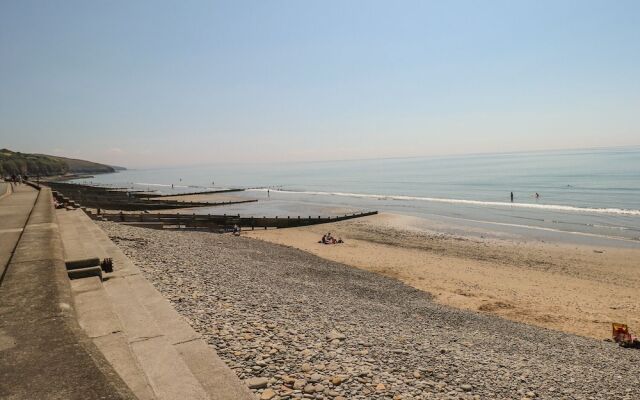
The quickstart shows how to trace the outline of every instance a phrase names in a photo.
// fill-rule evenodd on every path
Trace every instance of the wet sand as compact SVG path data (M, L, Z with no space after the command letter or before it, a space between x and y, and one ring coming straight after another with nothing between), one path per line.
M454 236L415 228L422 223L419 218L390 214L380 215L331 224L289 229L247 232L242 234L261 240L291 246L331 260L395 278L418 289L431 293L438 302L459 308L494 314L511 320L599 339L610 337L611 322L627 323L636 333L640 328L640 250L606 247L505 239ZM324 245L317 242L328 230L335 237L341 237L346 243L338 245Z

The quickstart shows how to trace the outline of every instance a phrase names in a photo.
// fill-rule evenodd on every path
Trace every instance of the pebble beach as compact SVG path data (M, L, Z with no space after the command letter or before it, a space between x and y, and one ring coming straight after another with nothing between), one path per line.
M640 248L608 247L598 243L580 245L558 240L544 240L518 237L484 238L470 234L445 234L446 226L433 226L430 220L395 214L383 213L377 215L329 224L285 229L247 231L246 236L299 249L329 260L391 277L419 290L430 293L436 302L453 307L493 314L514 321L602 340L611 336L611 322L621 322L629 325L633 331L640 329L640 304L637 297L640 292ZM316 242L328 229L334 235L345 239L345 243L338 246L327 246ZM487 230L478 232L481 236L493 234Z
M436 302L429 293L416 289L390 277L326 260L297 249L249 238L200 232L152 230L106 222L97 222L116 244L140 267L144 274L205 339L260 399L532 399L640 399L640 378L636 369L640 362L640 351L620 348L614 343L569 334L511 321L493 315L453 308Z

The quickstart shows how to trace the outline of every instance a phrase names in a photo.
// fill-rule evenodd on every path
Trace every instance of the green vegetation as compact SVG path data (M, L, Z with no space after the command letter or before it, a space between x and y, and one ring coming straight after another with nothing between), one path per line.
M45 157L49 157L64 162L68 166L69 172L74 173L106 173L115 172L114 168L108 165L83 160L68 158L43 155L41 156Z
M33 154L14 152L7 149L0 149L0 175L5 176L9 176L13 174L17 174L32 176L42 176L63 175L69 173L100 173L115 172L114 168L107 165L95 163L87 161L39 154Z

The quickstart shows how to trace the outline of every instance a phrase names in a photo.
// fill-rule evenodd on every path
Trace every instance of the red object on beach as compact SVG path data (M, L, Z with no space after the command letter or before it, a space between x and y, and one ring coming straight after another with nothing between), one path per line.
M629 330L627 325L618 323L612 323L612 336L613 340L621 346L624 347L640 348L640 341L637 337L633 336Z
M618 343L627 342L631 342L631 335L629 331L628 326L625 324L616 323L612 323L612 337L614 341Z

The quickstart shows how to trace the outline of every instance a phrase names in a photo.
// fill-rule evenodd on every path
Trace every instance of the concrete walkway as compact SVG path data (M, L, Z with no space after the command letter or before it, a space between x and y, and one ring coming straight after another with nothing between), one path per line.
M13 194L0 200L0 212L3 278L0 284L0 399L75 399L135 399L134 395L91 341L80 328L77 322L62 253L62 248L50 190L45 188L38 192L26 186L19 185Z
M11 183L5 182L0 182L0 200L5 197L11 194L12 190L12 186Z
M0 197L7 193L9 194L0 199L0 282L1 282L7 265L19 240L21 234L26 224L38 194L36 190L26 185L16 185L12 192L4 192L11 189L9 183L2 183L3 188L0 188Z
M96 257L113 259L115 269L102 283L98 277L81 279L71 281L79 323L139 399L183 400L187 399L236 400L255 399L250 391L182 317L175 311L171 305L144 277L140 271L89 217L81 210L57 210L66 260Z

